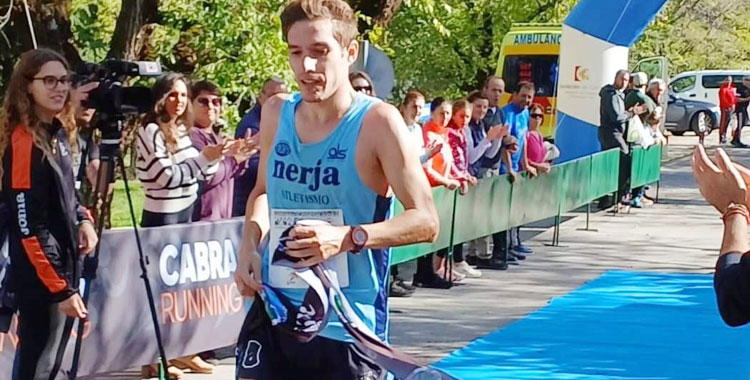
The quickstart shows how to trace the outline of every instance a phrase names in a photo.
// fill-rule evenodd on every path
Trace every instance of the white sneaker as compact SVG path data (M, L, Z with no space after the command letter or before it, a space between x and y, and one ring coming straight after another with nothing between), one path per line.
M474 278L478 278L482 276L482 272L472 267L464 261L454 264L454 271L461 273L467 277Z

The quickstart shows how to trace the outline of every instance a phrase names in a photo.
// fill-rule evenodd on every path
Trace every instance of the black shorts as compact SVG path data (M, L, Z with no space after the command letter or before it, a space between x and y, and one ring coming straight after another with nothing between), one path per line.
M271 380L287 380L308 379L331 380L386 380L387 372L369 359L352 344L321 337L317 337L307 343L301 343L292 336L278 328L272 326L260 299L257 297L243 324L238 340L236 354L236 379Z

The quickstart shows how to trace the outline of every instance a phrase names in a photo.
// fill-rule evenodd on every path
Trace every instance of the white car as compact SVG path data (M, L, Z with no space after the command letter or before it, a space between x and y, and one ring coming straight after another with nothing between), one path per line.
M722 83L728 76L732 76L735 85L742 82L743 77L747 76L750 77L750 71L742 70L705 70L701 71L694 71L682 73L672 77L669 87L671 93L678 98L706 102L719 106L719 89Z

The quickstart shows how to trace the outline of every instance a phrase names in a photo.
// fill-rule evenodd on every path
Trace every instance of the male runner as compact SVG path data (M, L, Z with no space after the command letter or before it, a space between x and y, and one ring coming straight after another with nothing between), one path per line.
M290 256L301 259L298 266L309 267L323 262L335 269L345 295L361 319L384 340L387 336L387 284L390 247L436 240L439 222L428 184L415 149L403 136L404 121L395 107L354 91L348 79L349 68L358 58L357 25L353 10L343 0L296 0L287 5L281 16L284 37L289 47L290 63L301 91L288 97L274 96L263 106L261 121L261 152L258 182L248 199L246 221L236 276L237 286L243 295L252 297L263 289L262 284L270 286L299 307L308 287L289 273L288 268L271 264L269 252L284 244ZM237 361L237 378L258 380L283 379L383 379L387 373L355 348L339 320L333 313L326 328L309 343L301 343L278 328L272 327L260 297L256 297L238 338ZM391 188L406 211L390 220ZM302 219L317 219L328 223L303 226L296 222ZM269 245L260 245L262 237Z

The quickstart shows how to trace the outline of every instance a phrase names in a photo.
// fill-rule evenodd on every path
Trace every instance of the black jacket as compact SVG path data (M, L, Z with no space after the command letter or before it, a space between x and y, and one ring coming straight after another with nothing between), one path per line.
M717 262L714 280L714 286L717 299L717 303L722 319L729 325L734 327L746 324L750 321L750 253L741 254L739 253L732 253L721 256Z
M613 85L605 85L600 91L600 127L611 133L616 132L624 134L626 130L630 115L625 107L625 94L621 91L617 91Z
M78 251L78 223L84 220L91 220L86 210L79 205L71 165L71 150L61 124L57 120L46 127L52 136L51 155L47 155L33 143L31 134L24 126L15 127L10 144L3 157L2 200L9 206L11 217L9 248L12 266L11 277L13 286L19 297L48 302L59 302L66 299L76 292L80 273L80 261Z

